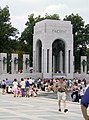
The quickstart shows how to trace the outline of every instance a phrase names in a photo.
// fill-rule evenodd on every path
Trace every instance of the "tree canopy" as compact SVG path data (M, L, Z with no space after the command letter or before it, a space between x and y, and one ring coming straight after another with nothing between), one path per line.
M89 43L89 24L85 25L85 23L82 17L77 14L75 16L72 12L72 14L68 16L65 16L64 20L68 21L72 21L71 22L73 26L73 30L74 44L74 49L75 63L75 69L81 68L80 67L80 56L82 56L86 55L87 46Z
M12 40L11 42L12 38L16 37L16 35L18 32L18 30L16 28L12 27L10 20L10 17L9 8L7 5L6 7L2 9L0 7L0 52L6 52L11 51L9 50L13 47L10 46L12 42L13 45L13 43Z

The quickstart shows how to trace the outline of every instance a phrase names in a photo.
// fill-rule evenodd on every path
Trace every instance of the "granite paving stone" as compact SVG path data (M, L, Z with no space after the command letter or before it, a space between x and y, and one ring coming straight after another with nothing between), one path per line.
M28 97L30 98L22 97L13 97L13 95L11 94L2 95L0 92L0 120L83 120L83 119L80 107L80 103L74 103L70 101L67 101L67 108L70 110L66 113L64 113L63 106L63 102L62 105L62 112L59 112L58 109L57 99L51 99L46 97L46 99L44 96L36 97Z

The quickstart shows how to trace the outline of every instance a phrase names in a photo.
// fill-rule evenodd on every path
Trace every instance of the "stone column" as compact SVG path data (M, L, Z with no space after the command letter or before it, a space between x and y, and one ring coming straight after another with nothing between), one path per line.
M60 71L63 72L63 54L62 56L63 53L64 52L60 51Z
M51 77L52 71L52 46L49 50L49 71Z
M30 62L29 58L29 54L24 54L23 57L23 73L29 73L29 66Z
M53 56L53 73L55 73L55 56Z
M47 73L47 51L48 50L44 49L44 73Z
M39 72L38 64L39 58L39 54L38 56L39 51L40 50L36 49L36 61L35 59L36 63L36 72Z
M0 74L6 74L7 72L7 53L0 53Z
M46 48L45 50L44 48L44 57L43 64L44 68L43 71L44 69L43 73L43 77L46 78L52 78L52 49L50 48L51 49ZM50 58L47 59L47 50L49 50L48 57ZM47 61L48 59L48 67L49 67L47 72Z
M65 73L68 74L68 50L66 48L65 53Z
M73 51L70 50L70 72L71 76L73 76L74 70L74 60Z
M11 73L14 74L18 73L18 54L11 54L11 61L10 59L11 65Z
M36 56L35 51L33 51L33 72L37 72L35 71L36 69L36 60L35 62Z
M44 73L44 50L42 46L42 73Z

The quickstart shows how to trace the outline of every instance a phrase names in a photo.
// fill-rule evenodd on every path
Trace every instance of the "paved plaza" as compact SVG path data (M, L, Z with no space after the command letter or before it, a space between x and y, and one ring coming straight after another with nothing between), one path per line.
M64 113L62 108L62 112L58 112L58 110L57 99L53 99L45 98L44 96L36 97L28 97L30 98L22 97L13 97L13 95L11 94L2 95L0 92L0 120L83 120L83 118L81 112L79 103L67 102L67 106L69 110L67 113ZM63 106L62 107L63 109Z

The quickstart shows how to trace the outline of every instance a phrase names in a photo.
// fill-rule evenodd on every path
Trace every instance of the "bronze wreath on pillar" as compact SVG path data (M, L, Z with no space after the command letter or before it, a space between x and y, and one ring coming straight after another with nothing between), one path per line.
M3 57L3 63L6 64L7 64L7 58Z
M30 59L26 58L25 63L27 66L29 64L29 60Z
M87 64L87 60L86 62L83 58L82 64L83 68L83 73L85 71L85 67Z
M18 64L18 60L15 56L14 60L14 64Z

